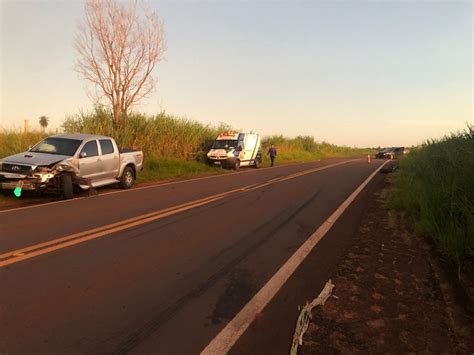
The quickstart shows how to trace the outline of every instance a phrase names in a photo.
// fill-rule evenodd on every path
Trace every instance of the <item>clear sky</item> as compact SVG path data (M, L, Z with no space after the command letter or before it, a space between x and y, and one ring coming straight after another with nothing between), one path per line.
M168 50L154 73L158 80L157 90L136 109L149 113L156 113L162 110L206 123L226 122L237 128L262 134L311 135L317 139L350 146L375 146L412 145L465 127L466 122L473 122L473 1L467 1L299 1L225 1L150 1L164 23ZM40 115L50 116L52 127L59 127L65 116L93 108L86 92L87 85L73 70L76 54L72 44L77 23L83 16L83 1L44 1L0 0L1 21L0 38L0 127L21 127L25 118L35 126Z

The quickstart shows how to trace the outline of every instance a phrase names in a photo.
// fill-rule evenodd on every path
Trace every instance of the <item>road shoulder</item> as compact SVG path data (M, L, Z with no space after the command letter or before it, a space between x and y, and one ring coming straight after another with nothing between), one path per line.
M313 317L298 353L306 354L360 352L366 353L415 352L421 351L436 352L467 352L473 349L473 322L456 304L451 287L426 241L415 236L400 214L390 211L385 207L390 187L385 174L378 174L354 202L273 299L255 319L251 325L231 350L231 354L289 354L297 319L302 307L316 298L330 278L335 285L333 295L324 306L313 309Z
M386 209L386 203L391 187L390 183L386 183L368 204L355 238L353 247L346 255L340 258L337 268L331 273L330 277L335 285L333 295L324 306L313 310L313 319L304 338L301 354L314 354L332 352L373 352L378 353L399 352L466 353L474 350L474 328L472 320L456 303L453 290L429 243L411 230L408 219L399 212Z

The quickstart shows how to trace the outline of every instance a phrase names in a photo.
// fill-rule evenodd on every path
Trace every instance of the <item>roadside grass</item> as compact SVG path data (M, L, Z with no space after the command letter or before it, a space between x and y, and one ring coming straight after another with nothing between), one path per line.
M189 161L174 159L158 159L153 157L144 160L144 170L138 174L137 182L141 183L176 178L208 175L226 173L225 169L212 167L201 162L195 161Z
M156 115L146 115L138 113L132 114L119 126L115 126L112 122L112 111L98 107L94 111L87 113L82 112L76 115L67 117L62 126L66 133L83 133L98 134L113 137L120 147L138 148L144 151L145 156L161 159L194 160L202 159L219 132L230 129L225 123L215 127L185 118L173 116L163 112Z
M137 113L132 114L118 127L112 123L112 112L105 108L97 107L92 111L79 113L65 118L61 130L66 133L86 133L112 136L120 147L127 147L140 149L144 151L145 161L145 169L138 176L138 182L155 181L165 179L211 174L222 173L227 170L211 167L206 164L206 154L218 134L230 130L239 131L224 123L214 126L182 117L178 117L162 112L156 115L148 115ZM324 142L316 142L312 136L301 136L294 138L279 136L274 136L262 137L263 167L270 165L270 159L266 153L271 144L275 144L278 151L276 165L314 161L327 158L359 156L369 154L371 150L337 146ZM0 130L0 158L24 151L29 147L53 132L33 131L25 134L18 130Z
M8 130L2 129L0 132L0 158L25 151L29 146L33 145L41 140L49 134L47 132L39 131L31 131L25 134L18 130Z
M262 146L263 154L265 155L272 144L274 144L277 150L277 162L281 163L296 162L304 162L330 158L363 156L369 154L373 154L376 152L369 148L358 148L334 145L326 142L316 142L312 136L298 136L294 138L290 138L279 135L275 136L271 136L263 137L262 142Z
M420 148L412 151L409 156L400 161L400 171L396 180L396 188L391 203L392 207L403 209L409 213L413 219L418 232L431 237L438 248L446 257L457 265L460 279L462 266L474 258L474 127L469 124L467 129L438 140L429 140Z

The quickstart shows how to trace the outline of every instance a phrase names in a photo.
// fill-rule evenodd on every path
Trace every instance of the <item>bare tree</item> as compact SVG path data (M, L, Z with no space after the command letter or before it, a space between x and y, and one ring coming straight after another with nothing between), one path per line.
M40 116L39 119L39 123L41 127L42 127L44 131L45 130L49 123L49 118L45 116Z
M155 87L155 81L151 74L165 51L165 46L162 25L157 14L141 0L133 0L128 3L118 0L86 0L85 9L85 21L79 24L75 38L74 45L79 55L75 68L78 73L88 81L94 84L95 90L94 100L98 103L105 99L112 106L115 124L120 125L122 117L127 117L130 108L140 100L150 94Z

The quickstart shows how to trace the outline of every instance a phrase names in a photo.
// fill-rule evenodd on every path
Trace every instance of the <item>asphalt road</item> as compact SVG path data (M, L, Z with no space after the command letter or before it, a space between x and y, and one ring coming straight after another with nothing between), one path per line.
M240 310L295 251L381 163L343 159L263 169L243 169L236 173L146 187L55 203L0 212L0 354L94 354L113 353L198 354ZM287 353L292 330L296 305L301 297L288 298L278 294L275 300L277 306L271 304L265 320L252 325L235 346L235 353ZM357 221L356 217L336 224L334 229L310 255L312 270L319 270L311 278L313 286L305 289L314 293L325 281L325 272L335 265L342 251L350 245L348 241ZM361 194L348 214L357 216L367 195ZM305 278L296 274L296 282L305 284ZM284 323L271 322L275 316ZM282 292L291 293L286 285Z

